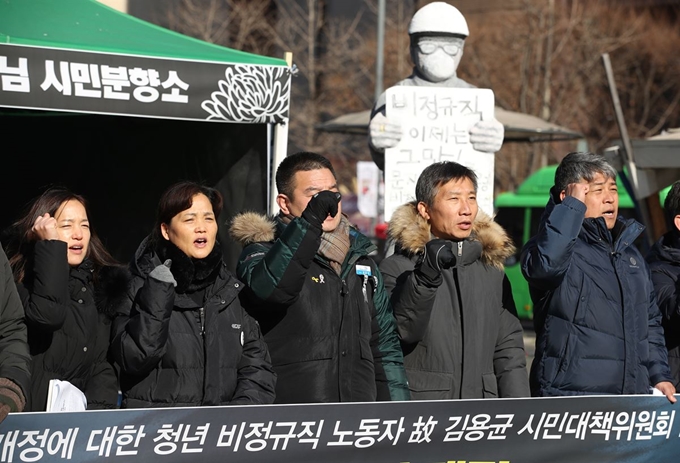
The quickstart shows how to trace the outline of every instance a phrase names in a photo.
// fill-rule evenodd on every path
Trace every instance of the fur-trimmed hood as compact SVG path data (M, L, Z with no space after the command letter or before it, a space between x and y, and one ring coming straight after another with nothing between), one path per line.
M415 201L404 204L396 209L391 218L388 230L389 237L395 240L396 245L409 254L414 255L422 253L427 242L431 240L430 226L424 218L418 213ZM483 263L501 269L506 259L514 254L516 249L511 239L503 228L480 209L473 224L471 238L478 241L482 244L482 250L481 259Z
M231 237L244 247L253 243L274 241L276 237L277 223L275 218L254 212L245 212L234 217L231 222L229 230Z

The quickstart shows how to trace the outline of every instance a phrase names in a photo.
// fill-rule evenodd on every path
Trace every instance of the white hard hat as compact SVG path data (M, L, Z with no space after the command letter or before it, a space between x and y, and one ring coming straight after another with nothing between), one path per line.
M469 36L469 31L466 20L460 11L450 4L443 2L434 2L424 6L417 11L411 20L408 31L409 35L425 33L440 33L461 35L465 37Z

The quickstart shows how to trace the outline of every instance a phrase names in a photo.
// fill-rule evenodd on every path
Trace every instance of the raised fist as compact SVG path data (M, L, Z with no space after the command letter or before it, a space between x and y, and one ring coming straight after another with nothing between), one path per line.
M31 230L35 236L39 240L59 240L59 236L57 232L57 220L48 213L46 213L43 215L38 217L35 222Z
M419 267L417 269L419 275L423 282L432 286L438 286L442 280L441 274L443 270L455 266L456 260L453 250L453 242L441 239L434 239L427 243L425 247L425 252Z
M172 263L172 259L167 259L163 264L159 265L152 270L148 275L158 281L168 283L172 283L174 287L177 287L177 283L170 269Z
M314 195L310 200L302 214L302 218L311 225L319 229L322 229L322 225L329 215L332 217L336 216L338 212L338 204L341 198L341 193L325 190Z
M585 198L589 191L589 184L584 182L579 183L571 183L567 185L565 192L565 196L571 196L575 198L584 203L585 203L586 199Z

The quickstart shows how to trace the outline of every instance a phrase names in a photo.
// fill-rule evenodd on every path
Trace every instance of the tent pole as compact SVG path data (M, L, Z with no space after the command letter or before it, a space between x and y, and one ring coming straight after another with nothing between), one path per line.
M270 214L272 209L272 205L274 202L272 199L272 183L271 179L273 178L272 169L272 162L271 162L273 154L273 131L275 124L267 124L266 142L267 150L266 157L267 161L266 166L266 177L267 181L266 196L266 210L267 214Z
M289 126L289 117L281 122L274 125L273 156L268 156L271 161L268 171L270 172L269 181L269 201L268 214L273 215L277 214L279 210L278 206L276 202L277 191L275 183L275 174L279 165L287 155L288 136ZM292 52L284 52L284 58L289 67L292 67Z

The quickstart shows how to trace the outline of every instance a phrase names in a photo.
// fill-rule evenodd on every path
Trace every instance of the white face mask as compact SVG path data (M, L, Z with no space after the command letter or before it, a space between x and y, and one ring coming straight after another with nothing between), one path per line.
M456 71L462 57L464 40L455 38L443 37L432 38L428 37L419 39L417 43L412 46L412 54L414 61L416 67L425 79L435 83L444 81L456 76Z

